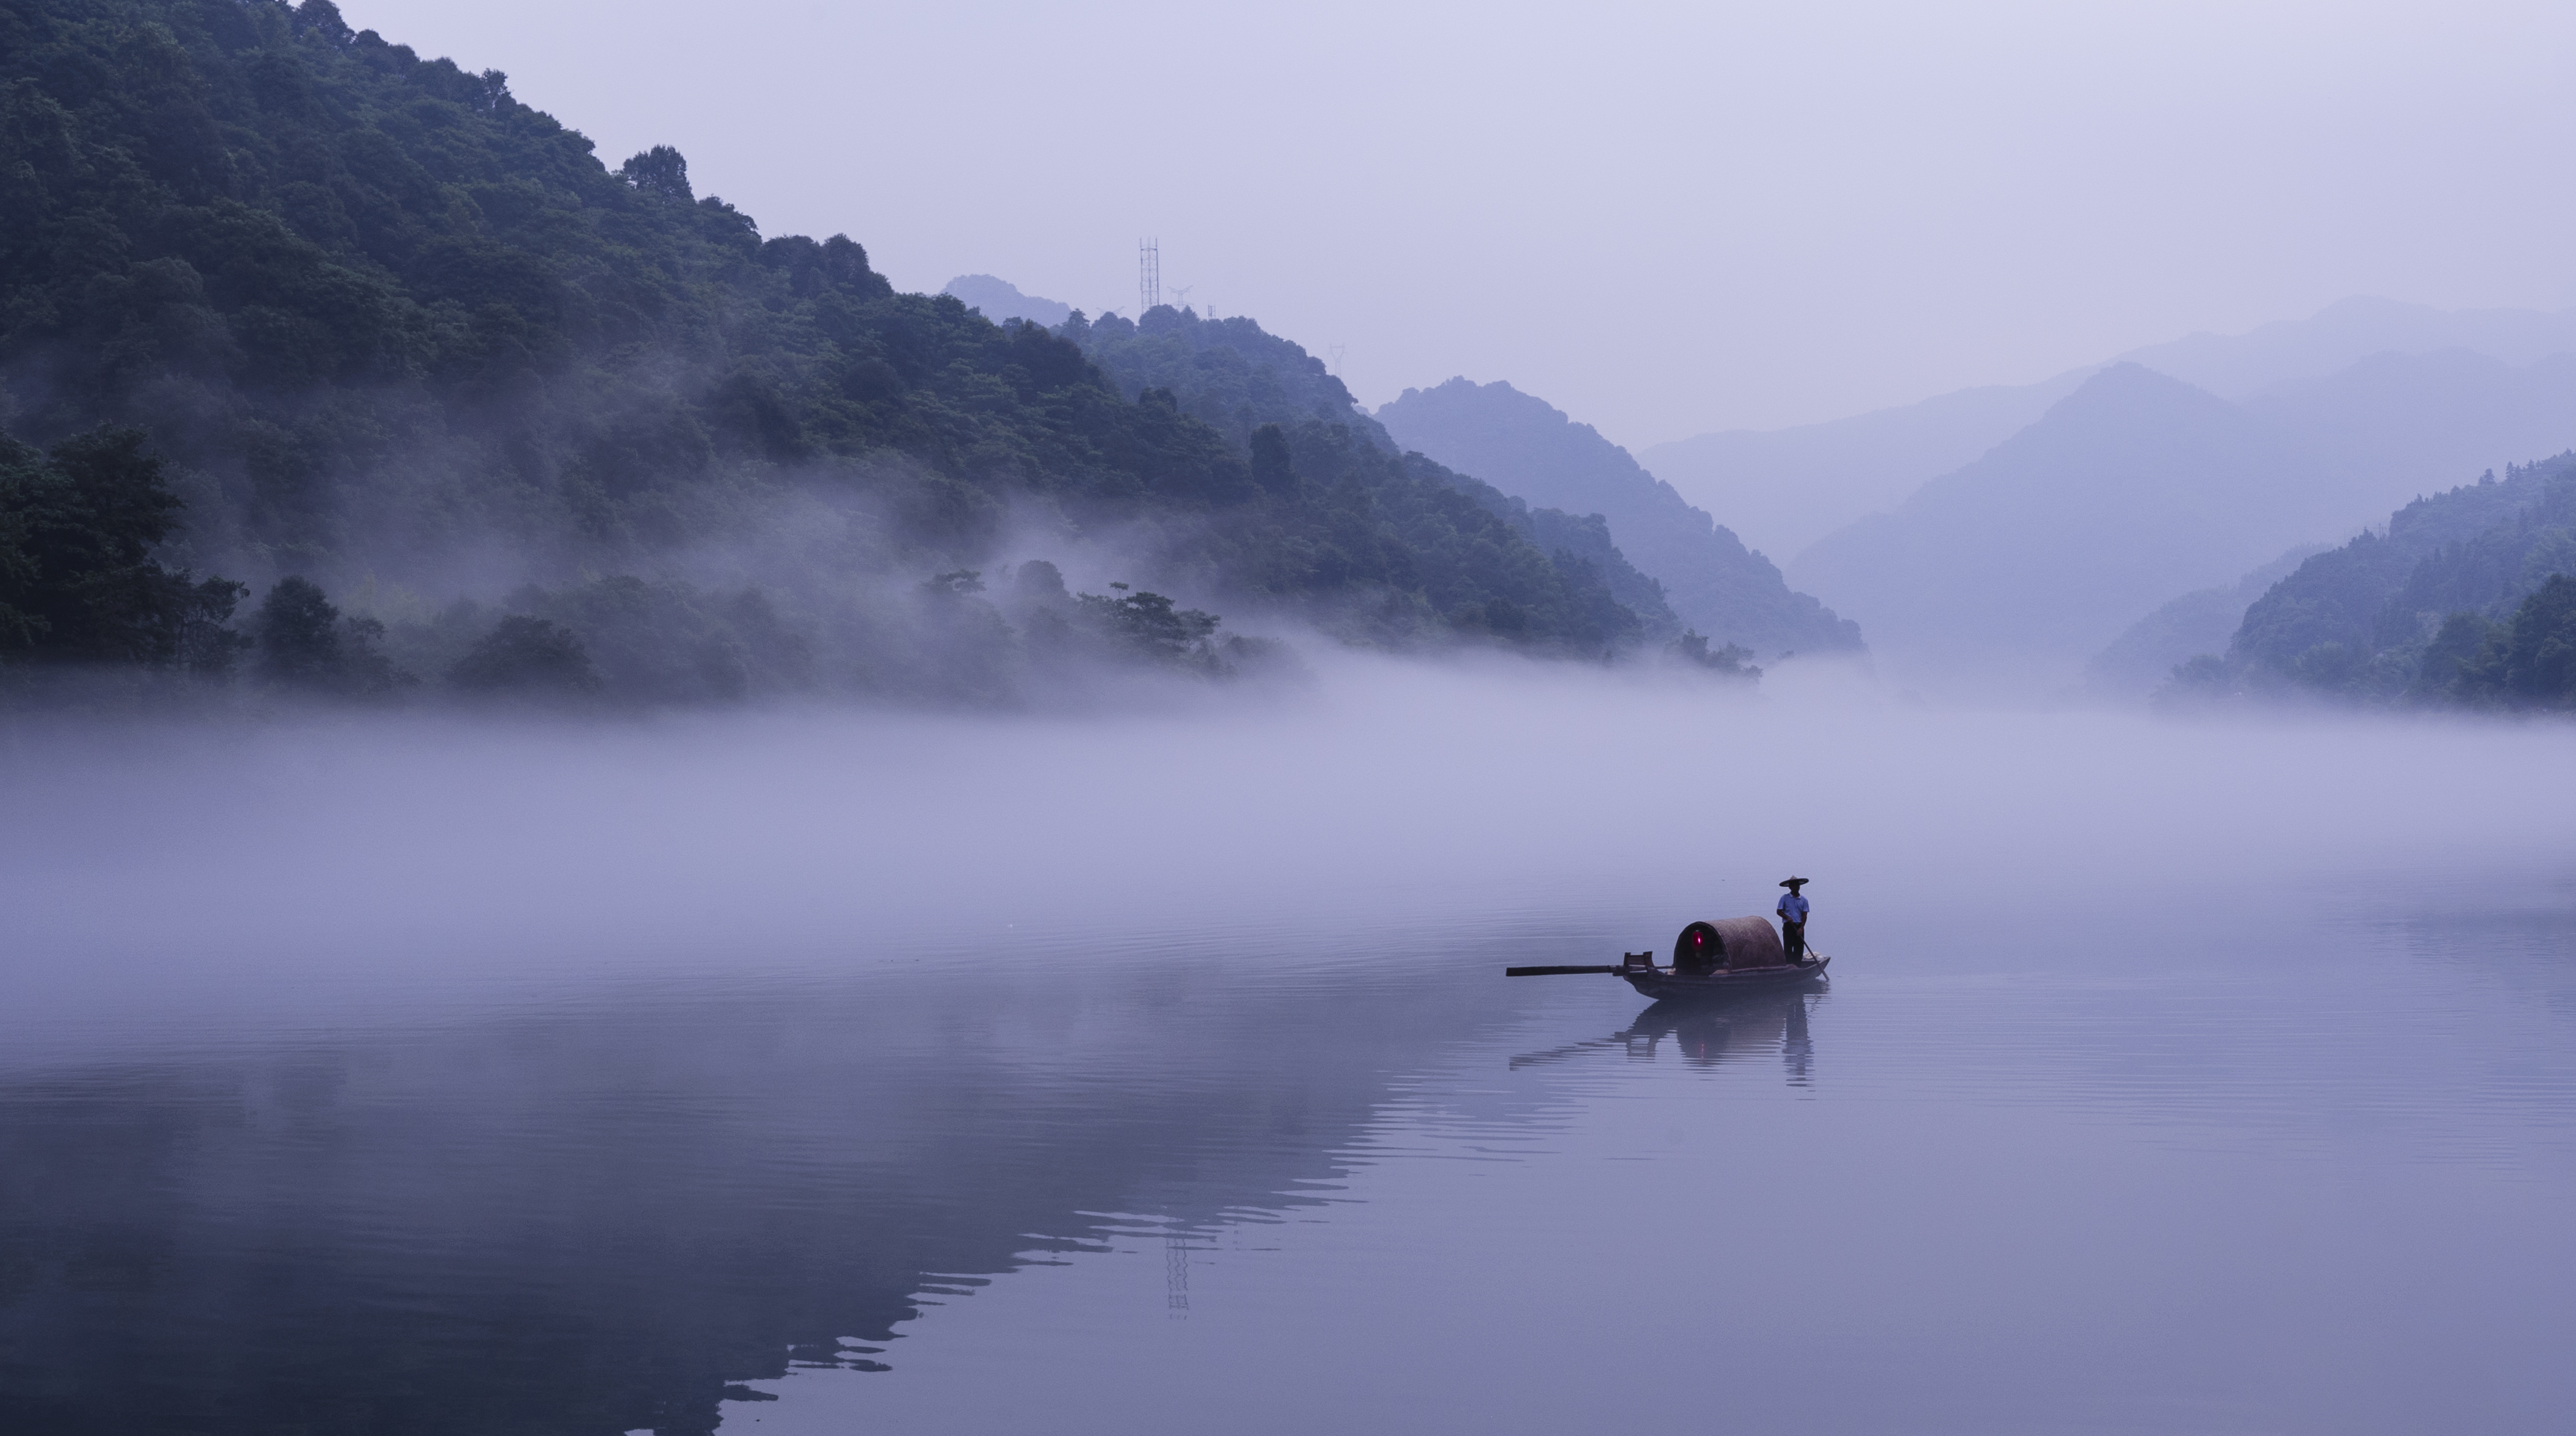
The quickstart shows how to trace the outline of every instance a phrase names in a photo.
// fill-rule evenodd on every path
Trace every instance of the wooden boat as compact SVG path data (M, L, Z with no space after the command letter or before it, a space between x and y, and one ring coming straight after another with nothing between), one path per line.
M1671 967L1655 966L1651 952L1624 953L1621 964L1508 967L1506 976L1567 975L1582 973L1608 973L1624 979L1641 995L1657 1001L1684 1001L1779 987L1820 977L1832 959L1814 952L1793 963L1770 921L1759 916L1690 923L1677 940Z
M1832 958L1813 953L1805 961L1753 967L1722 969L1704 973L1689 973L1651 966L1607 969L1627 981L1641 995L1656 1001L1690 1000L1796 983L1823 975Z

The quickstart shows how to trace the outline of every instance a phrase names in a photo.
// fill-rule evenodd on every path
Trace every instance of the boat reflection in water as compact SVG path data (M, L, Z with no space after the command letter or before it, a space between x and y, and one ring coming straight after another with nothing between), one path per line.
M1660 1001L1641 1011L1628 1027L1605 1038L1575 1043L1512 1058L1511 1069L1576 1059L1586 1054L1621 1049L1633 1060L1653 1060L1669 1045L1688 1065L1710 1067L1778 1055L1791 1086L1807 1085L1813 1066L1810 1009L1829 998L1828 980L1820 978L1794 988L1778 988L1682 1001Z

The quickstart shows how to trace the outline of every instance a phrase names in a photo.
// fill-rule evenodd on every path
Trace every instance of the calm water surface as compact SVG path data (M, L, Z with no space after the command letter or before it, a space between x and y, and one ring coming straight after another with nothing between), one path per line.
M1818 876L1816 943L1838 957L1831 986L1682 1013L1650 1008L1611 978L1501 979L1508 962L1601 960L1759 901L1758 882L1697 899L1669 872L1388 897L1049 925L993 893L994 940L847 934L755 953L682 936L647 965L569 963L488 941L477 962L543 974L390 1000L282 1003L292 1019L110 1021L66 998L0 1022L0 1430L36 1432L1559 1432L1611 1424L1790 1432L2539 1432L2565 1429L2576 1321L2576 892L2541 873L2103 879L2079 853L2026 888L1937 883L1872 901Z

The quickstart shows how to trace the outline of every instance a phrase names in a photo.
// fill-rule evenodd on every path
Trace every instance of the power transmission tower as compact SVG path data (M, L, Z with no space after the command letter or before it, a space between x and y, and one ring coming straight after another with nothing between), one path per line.
M1140 240L1139 319L1146 312L1161 304L1161 289L1158 240Z

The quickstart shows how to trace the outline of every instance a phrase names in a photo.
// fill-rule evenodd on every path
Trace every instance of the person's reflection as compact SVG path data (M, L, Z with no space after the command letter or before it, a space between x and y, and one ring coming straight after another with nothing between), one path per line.
M1783 1058L1790 1086L1808 1086L1813 1060L1813 1047L1808 1028L1809 1007L1803 996L1794 995L1788 1011L1782 1049Z

